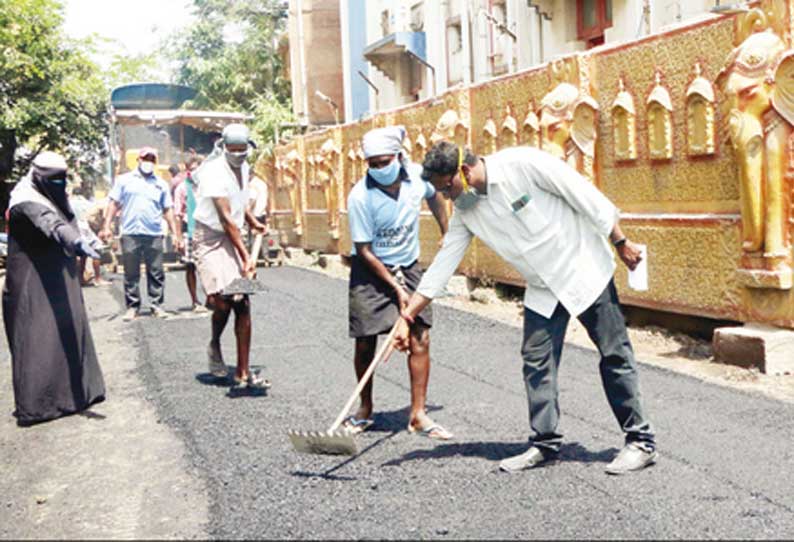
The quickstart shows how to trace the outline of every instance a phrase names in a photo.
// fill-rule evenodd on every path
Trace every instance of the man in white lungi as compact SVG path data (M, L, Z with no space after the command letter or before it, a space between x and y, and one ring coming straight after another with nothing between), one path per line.
M237 341L237 366L234 379L237 388L264 389L270 387L270 382L249 370L251 331L250 301L247 295L225 296L222 291L237 278L255 276L255 259L250 256L243 241L241 230L245 221L254 230L265 233L266 228L250 212L248 204L249 167L246 161L250 142L248 129L243 124L229 124L223 131L219 151L205 161L193 175L198 181L197 206L194 215L194 257L197 261L197 270L212 310L212 338L208 346L209 372L218 377L228 377L227 368L222 356L220 339L231 312L235 312L235 332Z

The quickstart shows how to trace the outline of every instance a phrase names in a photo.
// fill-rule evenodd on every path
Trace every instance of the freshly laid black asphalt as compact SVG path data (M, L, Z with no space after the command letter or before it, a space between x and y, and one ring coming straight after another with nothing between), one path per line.
M269 291L253 297L254 325L252 360L274 384L266 396L240 396L207 374L206 347L209 337L210 318L177 318L165 321L142 317L131 323L127 338L137 344L139 371L162 420L185 440L192 460L206 479L211 501L208 533L217 538L501 538L794 538L794 405L711 385L688 377L640 364L645 405L657 432L660 462L645 471L617 478L602 472L622 444L622 437L605 400L598 373L596 352L567 345L560 376L563 433L566 440L558 464L515 474L499 473L498 460L525 450L529 430L519 351L520 329L437 305L431 345L430 416L457 435L454 441L439 442L405 432L409 394L405 355L397 354L375 374L376 426L359 437L362 452L353 458L296 454L287 437L288 429L323 430L329 426L355 386L352 359L353 340L347 337L347 283L307 270L285 267L258 270ZM182 272L168 273L165 308L174 310L187 304ZM232 320L224 336L224 355L230 368L236 361Z

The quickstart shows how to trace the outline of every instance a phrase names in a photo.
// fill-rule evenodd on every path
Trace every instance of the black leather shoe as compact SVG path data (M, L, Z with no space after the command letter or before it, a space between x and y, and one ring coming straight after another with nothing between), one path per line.
M536 467L556 459L557 453L550 451L545 451L535 446L531 446L527 451L519 455L503 459L500 463L499 468L505 472L515 472Z

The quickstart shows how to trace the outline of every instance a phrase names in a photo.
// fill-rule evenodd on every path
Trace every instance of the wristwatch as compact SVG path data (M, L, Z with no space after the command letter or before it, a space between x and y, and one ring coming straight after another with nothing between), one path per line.
M615 248L619 248L624 245L627 241L627 237L623 237L613 242L612 243Z

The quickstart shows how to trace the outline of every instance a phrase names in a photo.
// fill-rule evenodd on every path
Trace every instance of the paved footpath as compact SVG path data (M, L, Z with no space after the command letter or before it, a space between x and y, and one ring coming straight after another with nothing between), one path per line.
M75 417L28 430L18 430L9 419L9 375L1 374L0 466L13 475L0 481L2 495L12 495L10 508L0 498L0 535L8 537L25 531L6 527L7 521L38 522L37 510L58 503L30 504L48 477L58 481L69 466L63 456L71 441L37 439L48 431L67 431L73 440L90 427L87 439L130 437L116 417L136 426L135 447L119 440L118 461L135 463L141 471L118 488L91 483L114 467L102 461L84 465L82 477L72 476L73 496L102 494L123 514L127 508L116 501L125 491L144 496L161 514L140 513L162 526L157 536L244 538L794 538L794 405L739 392L645 365L640 368L646 408L656 427L661 457L659 464L633 476L609 477L602 470L623 442L600 385L596 352L568 345L561 370L562 429L566 439L559 463L538 470L506 475L498 471L498 460L524 450L529 429L519 353L520 329L441 306L436 307L429 400L431 415L457 435L456 441L440 443L407 433L408 377L403 354L396 354L375 376L376 425L359 439L363 453L352 458L295 454L285 434L288 429L326 429L353 388L352 340L347 337L347 283L308 270L286 267L258 271L269 291L254 298L254 361L275 384L267 396L235 396L206 373L205 350L209 335L209 318L139 319L120 330L99 324L120 307L120 282L114 288L115 301L96 304L102 290L85 290L95 323L103 368L117 364L108 342L134 349L134 373L127 375L108 369L109 399L97 412L132 404L135 412L117 412L102 420ZM170 310L186 304L183 275L169 272L166 293ZM64 517L49 536L68 536L80 531ZM232 323L223 342L228 366L234 363ZM36 468L55 452L63 458L40 473ZM88 532L96 536L126 536L100 527ZM36 449L20 457L19 443Z

